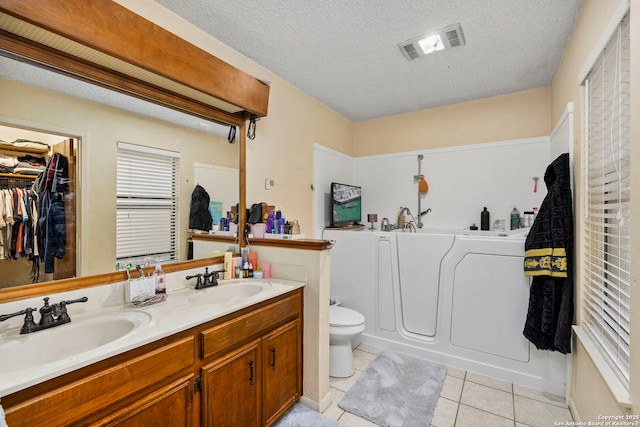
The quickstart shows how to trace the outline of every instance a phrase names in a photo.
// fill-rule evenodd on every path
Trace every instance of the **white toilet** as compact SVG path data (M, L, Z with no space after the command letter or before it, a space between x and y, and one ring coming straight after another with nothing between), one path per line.
M365 327L365 319L362 314L352 309L335 305L331 305L329 314L330 320L330 376L335 377L350 377L354 372L352 353L352 341L364 331Z

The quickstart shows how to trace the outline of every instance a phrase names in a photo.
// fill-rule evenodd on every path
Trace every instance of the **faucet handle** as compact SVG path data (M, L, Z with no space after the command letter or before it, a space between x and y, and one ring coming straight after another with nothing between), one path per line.
M67 323L71 321L70 317L68 315L66 307L67 305L80 302L84 302L88 301L88 297L84 297L73 300L62 301L58 303L52 305L53 311L53 315L57 317L57 321L61 323Z
M198 274L186 276L186 280L190 280L193 278L197 278L195 289L202 289L203 286L202 281L202 273L200 273Z
M88 297L84 296L86 297L79 298L74 300L69 300L63 302L67 305L75 303L83 302L87 302L88 301Z
M21 326L20 334L24 334L32 332L35 329L36 325L34 321L32 312L37 310L37 308L28 308L18 312L10 314L4 315L0 315L0 321L4 321L10 318L24 314L25 314L24 322L22 328Z
M9 314L0 315L0 321L5 321L9 319L10 318L18 316L32 312L37 310L37 308L28 308L26 309L25 309L15 313Z

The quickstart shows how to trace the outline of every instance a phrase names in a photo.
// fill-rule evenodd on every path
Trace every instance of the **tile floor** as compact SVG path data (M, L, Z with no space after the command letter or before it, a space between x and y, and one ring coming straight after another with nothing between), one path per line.
M573 421L572 416L565 403L564 398L485 376L455 368L449 368L443 386L432 420L431 427L543 427L554 426L554 422ZM348 378L330 378L331 393L333 402L323 414L348 427L377 427L373 423L344 411L338 407L338 403L367 367L375 358L380 349L362 345L353 351L356 372Z

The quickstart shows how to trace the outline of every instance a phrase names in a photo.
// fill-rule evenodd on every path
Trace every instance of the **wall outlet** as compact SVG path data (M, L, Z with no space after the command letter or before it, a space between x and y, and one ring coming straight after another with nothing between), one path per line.
M267 190L274 186L274 180L270 179L266 178L268 179L265 179L265 189L267 189Z

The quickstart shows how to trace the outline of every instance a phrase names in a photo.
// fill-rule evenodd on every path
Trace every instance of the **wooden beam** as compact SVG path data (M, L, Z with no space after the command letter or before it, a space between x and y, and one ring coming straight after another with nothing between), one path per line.
M261 117L267 114L269 86L172 33L110 0L40 0L36 2L19 0L3 0L0 4L0 11L73 41L208 95L240 107L246 112Z
M243 115L226 112L176 93L163 89L142 81L56 50L0 29L0 55L24 62L115 91L210 121L224 125L229 124L239 125L245 121Z

